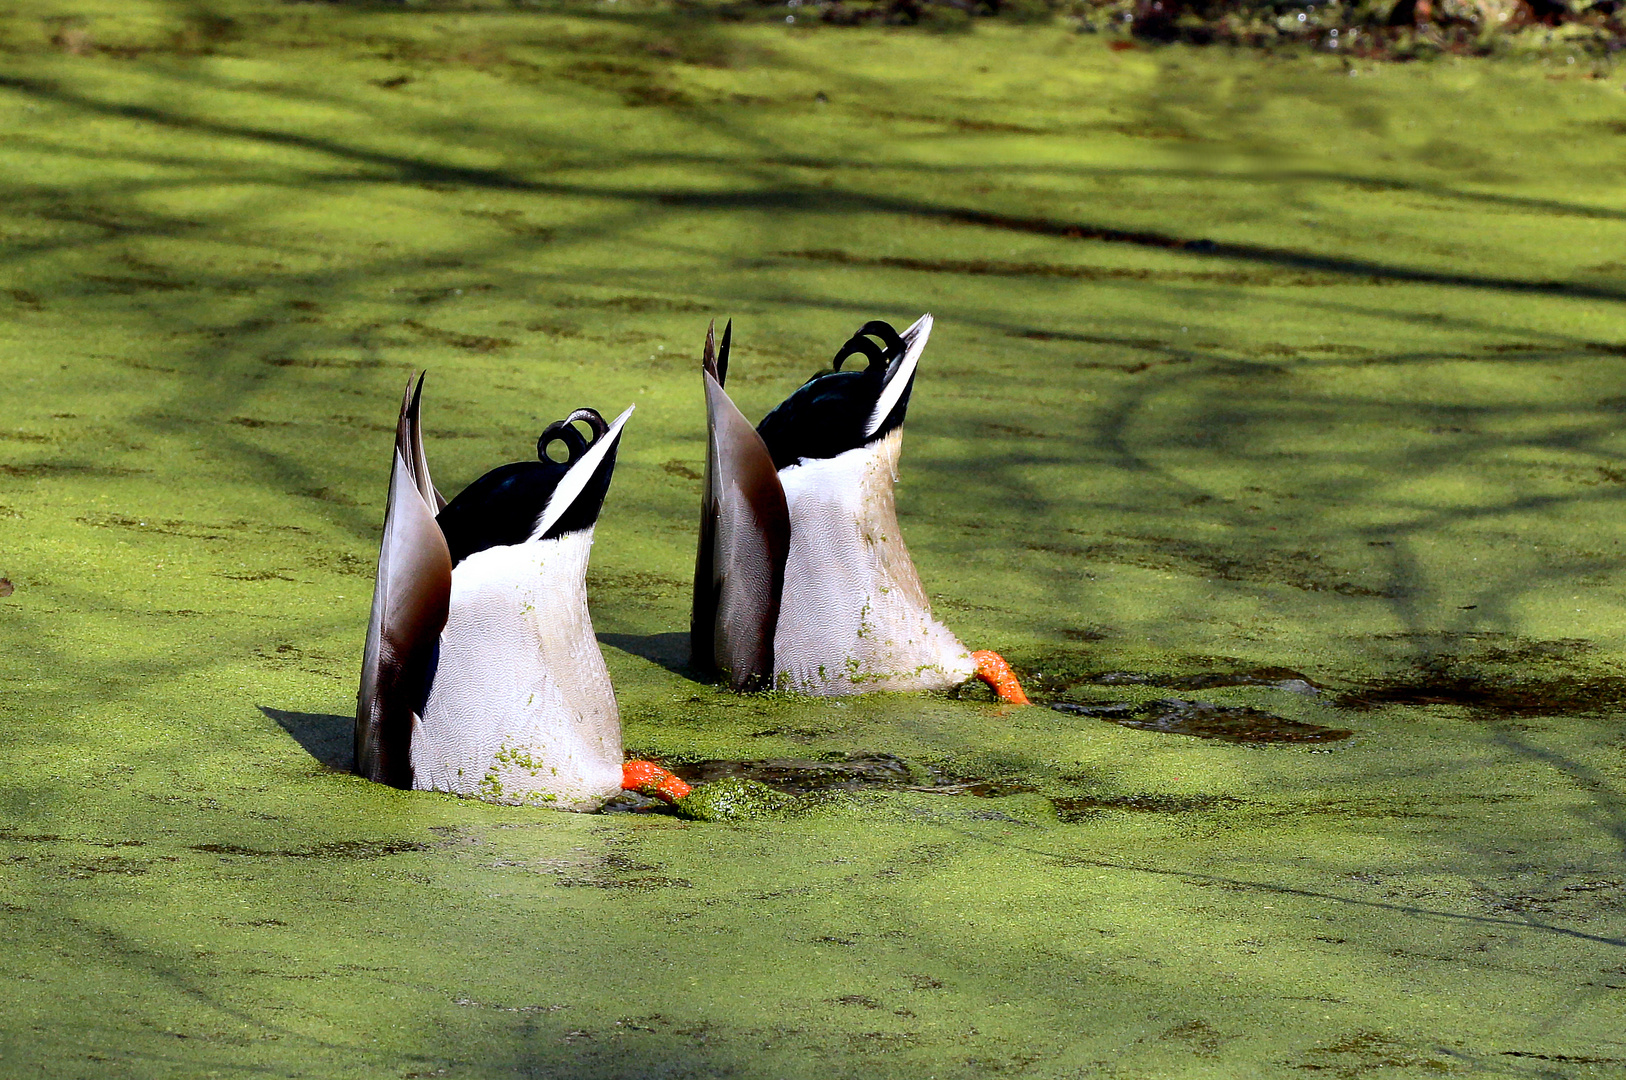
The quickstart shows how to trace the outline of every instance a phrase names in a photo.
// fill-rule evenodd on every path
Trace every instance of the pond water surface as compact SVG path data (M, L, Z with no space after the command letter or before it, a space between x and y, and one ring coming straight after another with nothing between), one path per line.
M979 24L963 35L726 21L619 4L537 8L47 1L0 13L0 252L0 577L0 981L0 1072L18 1076L789 1077L1607 1076L1626 1068L1626 845L1622 500L1626 493L1626 197L1622 76L1544 62L1393 65L1170 48L1117 51L1066 28ZM588 587L631 747L690 773L777 784L795 803L759 820L699 823L661 814L565 815L378 788L343 771L400 387L422 367L429 462L443 491L530 451L541 428L578 405L634 414L598 532ZM929 310L938 322L911 401L899 491L901 522L936 611L971 647L1001 650L1041 704L1011 709L982 694L737 698L689 677L684 640L704 439L697 357L708 319L734 319L733 397L760 418L868 318L910 321Z

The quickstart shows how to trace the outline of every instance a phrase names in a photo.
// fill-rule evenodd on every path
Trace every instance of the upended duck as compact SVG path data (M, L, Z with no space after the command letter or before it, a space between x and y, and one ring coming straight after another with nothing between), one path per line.
M836 352L832 371L816 375L753 428L725 392L732 324L726 324L720 349L710 328L702 357L709 435L691 623L692 665L740 690L770 689L829 696L884 690L946 689L980 676L1008 703L1028 703L1014 674L998 653L969 650L935 617L898 527L894 492L905 416L918 363L933 326L926 314L901 334L885 321L869 321ZM843 370L844 361L859 354L869 361L864 370Z
M590 811L628 786L670 799L687 793L683 783L650 762L624 762L618 708L586 607L585 573L595 525L610 483L620 437L632 407L610 423L586 407L547 427L537 442L538 461L506 464L483 475L448 503L431 482L420 426L421 375L404 393L397 430L381 548L361 679L355 735L355 769L363 777L397 787L450 792L491 801ZM562 444L568 460L552 461L547 449ZM590 441L576 426L589 427Z

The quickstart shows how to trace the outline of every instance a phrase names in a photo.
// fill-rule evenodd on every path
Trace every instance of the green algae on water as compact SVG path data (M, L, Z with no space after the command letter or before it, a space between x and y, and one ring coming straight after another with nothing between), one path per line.
M678 816L694 820L715 822L748 820L784 814L797 804L794 798L761 782L735 777L724 778L696 785L688 795L674 803Z
M1100 36L982 21L961 35L729 22L661 4L38 3L1 10L0 340L7 379L0 416L0 786L0 1073L49 1076L848 1077L1610 1076L1626 1058L1626 801L1619 725L1626 600L1619 522L1626 449L1626 191L1620 183L1621 82L1567 65L1109 49ZM776 814L737 826L652 814L577 815L375 786L344 771L397 407L408 375L427 367L426 452L442 492L522 457L561 409L637 406L595 536L588 594L630 745L661 762L726 763L859 791L828 813ZM971 648L994 648L1065 700L1134 705L1178 697L1360 736L1264 749L948 695L734 696L691 677L685 633L705 446L697 354L712 316L735 319L730 395L760 417L868 318L911 321L928 310L937 322L911 397L898 492L900 523L936 612Z

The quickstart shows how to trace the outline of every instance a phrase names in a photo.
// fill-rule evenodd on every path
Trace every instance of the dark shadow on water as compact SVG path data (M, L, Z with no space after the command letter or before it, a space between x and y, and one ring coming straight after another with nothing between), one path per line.
M1567 673L1552 677L1485 674L1466 669L1440 665L1391 680L1376 682L1341 694L1334 702L1341 707L1362 711L1393 705L1408 706L1446 705L1463 708L1471 720L1492 721L1513 717L1595 714L1619 709L1626 700L1626 680L1618 676Z
M702 681L689 662L689 635L685 632L668 632L644 635L609 633L598 633L597 637L600 643L646 659L676 674L698 681Z
M1335 742L1348 739L1354 732L1288 719L1246 706L1226 706L1180 699L1161 699L1145 703L1083 704L1068 702L1053 702L1050 707L1056 711L1098 719L1137 729L1185 735L1242 744Z
M790 759L754 760L713 759L668 763L674 773L694 785L732 778L752 780L793 795L839 790L848 791L887 789L992 798L1035 791L1034 786L1013 778L971 776L951 772L929 764L914 765L898 755L883 753L845 753L822 760Z
M258 705L263 714L277 723L317 761L328 768L347 772L353 770L355 717L330 714L318 714L287 711Z
M1158 813L1181 813L1212 810L1241 804L1241 800L1227 796L1203 795L1176 795L1147 793L1116 796L1083 796L1050 799L1061 821L1070 824L1093 819L1097 815L1111 811L1132 811Z
M582 196L678 210L757 213L792 212L844 216L885 213L1012 233L1170 250L1207 259L1229 259L1288 269L1342 275L1355 279L1447 286L1515 294L1555 296L1611 302L1626 300L1626 290L1599 282L1515 277L1508 274L1460 272L1246 242L1218 241L1150 230L1121 229L1099 222L1005 214L978 207L939 204L905 195L811 188L792 182L766 188L755 182L735 189L697 191L539 180L505 170L467 166L367 148L320 136L198 117L152 105L102 100L44 80L9 75L0 77L0 88L100 116L142 122L199 135L243 140L328 156L367 171L366 182L390 181L569 197ZM1617 355L1624 347L1613 342L1597 342L1591 347Z
M1051 672L1038 674L1023 681L1044 694L1058 695L1081 683L1102 686L1142 685L1188 691L1196 691L1235 686L1252 686L1267 687L1307 696L1318 694L1326 688L1302 672L1282 667L1259 667L1241 671L1202 672L1194 674L1178 674L1158 672L1111 671L1077 674L1054 670L1059 664L1052 662L1046 665Z
M764 783L790 794L804 794L816 791L906 787L915 781L909 763L890 753L848 755L837 761L818 761L787 759L754 761L712 760L673 764L671 768L679 776L691 783L705 783L727 778L741 778Z

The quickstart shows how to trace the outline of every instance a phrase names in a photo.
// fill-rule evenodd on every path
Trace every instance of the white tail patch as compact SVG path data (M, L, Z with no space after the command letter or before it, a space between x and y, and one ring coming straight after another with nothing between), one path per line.
M900 335L906 344L904 356L895 363L866 427L865 438L873 437L896 406L901 397L910 384L933 325L932 317L929 313L924 315Z
M494 802L591 811L620 789L622 750L619 716L610 680L590 619L584 582L593 531L584 528L557 539L488 548L467 557L453 572L448 619L440 640L439 665L411 743L412 780L416 789L449 791Z
M604 435L596 441L578 461L572 465L556 487L545 506L529 539L535 541L545 536L581 494L605 457L617 443L624 425L637 406L629 406L610 426Z
M972 676L976 667L964 645L932 615L929 601L902 538L896 516L893 488L903 433L896 428L882 438L829 459L808 460L780 471L792 524L782 600L774 641L775 686L779 689L824 697L873 691L942 689L958 685Z

